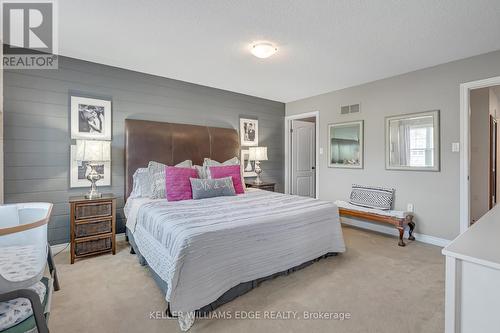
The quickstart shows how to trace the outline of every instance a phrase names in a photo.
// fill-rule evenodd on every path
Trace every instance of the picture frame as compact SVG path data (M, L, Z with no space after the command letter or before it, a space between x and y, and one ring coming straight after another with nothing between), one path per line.
M243 170L243 177L246 178L256 177L257 175L255 171L254 170L254 164L249 159L249 150L241 150L241 156L240 160L241 164L241 170Z
M364 164L364 121L362 120L357 121L329 124L328 127L328 167L334 168L362 169Z
M112 105L111 100L84 97L71 95L70 99L71 127L71 139L104 140L112 140Z
M241 146L251 147L252 146L258 146L259 140L259 136L258 119L240 118L240 132Z
M76 145L71 145L70 154L70 188L75 188L90 187L91 183L87 180L86 176L91 169L86 167L86 161L80 162L76 160ZM111 162L103 162L102 165L97 167L97 171L104 177L95 184L98 186L111 186Z
M440 172L440 110L431 110L422 112L412 113L385 117L385 164L386 170L415 171L429 171Z

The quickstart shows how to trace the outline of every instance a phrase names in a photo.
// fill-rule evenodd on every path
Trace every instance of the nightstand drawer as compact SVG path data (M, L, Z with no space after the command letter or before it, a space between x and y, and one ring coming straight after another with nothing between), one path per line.
M92 218L108 216L112 216L112 201L108 202L103 202L83 203L79 203L75 205L75 219L78 220Z
M83 221L79 221L75 223L75 237L79 238L82 237L92 236L112 232L112 218L95 219Z
M110 236L105 236L97 238L76 240L75 249L75 254L78 256L89 254L93 254L104 251L108 251L112 249L112 235L108 235Z

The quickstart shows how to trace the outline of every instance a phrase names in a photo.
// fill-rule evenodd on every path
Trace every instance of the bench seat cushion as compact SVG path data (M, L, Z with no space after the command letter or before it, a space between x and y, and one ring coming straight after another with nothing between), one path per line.
M335 204L340 208L359 211L376 214L384 216L386 216L398 218L404 218L409 215L411 215L411 213L403 211L391 210L385 210L369 208L351 204L347 202L338 200L339 201L335 201Z

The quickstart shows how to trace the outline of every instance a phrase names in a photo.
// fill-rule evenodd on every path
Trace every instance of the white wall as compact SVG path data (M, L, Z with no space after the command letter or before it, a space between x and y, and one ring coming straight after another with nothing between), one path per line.
M365 123L365 165L363 170L327 168L327 153L320 156L320 198L326 200L347 199L352 183L387 186L396 188L395 209L405 209L408 202L415 205L417 232L424 234L447 239L451 239L459 234L459 153L451 153L451 142L459 142L459 109L459 84L500 75L500 51L490 53L361 85L308 98L286 104L286 114L290 115L318 110L320 114L320 145L327 152L327 124L332 123L364 119ZM384 126L384 116L395 115L430 110L441 109L441 172L435 172L385 171ZM352 115L340 115L340 105L361 103L361 113Z
M471 223L480 219L489 209L489 183L490 161L490 128L489 124L490 106L490 88L472 90L470 94L470 155L471 159L470 166L470 207Z

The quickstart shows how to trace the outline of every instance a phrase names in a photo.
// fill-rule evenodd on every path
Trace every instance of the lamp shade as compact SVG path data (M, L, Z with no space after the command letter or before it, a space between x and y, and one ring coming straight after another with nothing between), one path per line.
M111 145L109 141L82 140L76 140L76 161L101 162L107 162L111 160Z
M268 160L267 151L267 147L250 147L249 150L249 160L258 161L264 161Z

